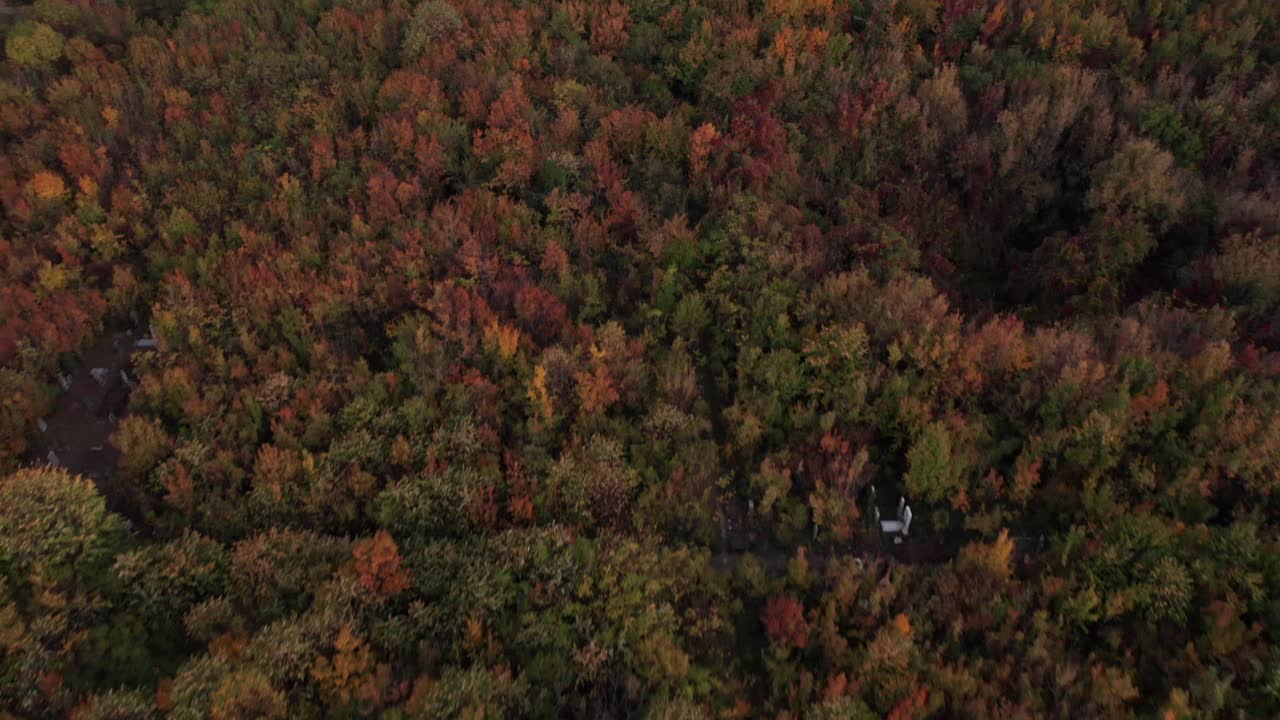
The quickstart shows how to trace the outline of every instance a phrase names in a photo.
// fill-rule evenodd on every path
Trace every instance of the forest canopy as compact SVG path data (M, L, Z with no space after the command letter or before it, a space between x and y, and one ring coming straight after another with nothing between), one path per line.
M1280 715L1280 4L1263 0L40 0L0 11L0 719L291 718L1260 718Z

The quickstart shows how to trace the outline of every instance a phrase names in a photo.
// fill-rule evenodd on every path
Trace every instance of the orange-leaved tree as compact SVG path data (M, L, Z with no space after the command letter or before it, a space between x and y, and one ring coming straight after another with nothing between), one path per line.
M410 587L410 577L408 569L404 567L396 543L389 533L380 530L370 539L357 543L353 551L354 565L358 580L361 586L380 597L391 597L397 595Z

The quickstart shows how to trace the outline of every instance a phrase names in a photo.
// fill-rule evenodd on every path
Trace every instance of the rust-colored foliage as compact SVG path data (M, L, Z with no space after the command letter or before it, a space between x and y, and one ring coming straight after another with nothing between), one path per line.
M499 509L496 489L490 484L478 490L467 505L467 516L472 526L480 530L491 530L497 525Z
M408 569L404 567L396 544L390 534L384 531L378 531L372 538L361 541L354 546L353 553L357 578L362 587L380 597L392 597L406 591L410 586L410 579Z
M887 716L889 720L911 720L922 717L927 705L929 694L927 687L921 687L898 703Z
M375 662L372 650L362 639L353 633L349 625L342 625L334 642L332 655L317 657L311 668L311 676L319 686L327 701L336 706L344 706L359 702L363 708L371 708L380 702L387 688L389 678L387 666Z
M596 4L592 13L590 25L591 46L598 52L611 53L624 47L629 35L631 19L629 10L627 6L615 0L606 3Z
M690 139L689 162L694 176L700 176L706 169L709 157L716 141L719 137L719 133L715 126L709 123L704 123L694 130Z
M612 379L605 368L598 365L591 373L579 372L576 377L580 402L583 412L588 413L603 412L620 399Z

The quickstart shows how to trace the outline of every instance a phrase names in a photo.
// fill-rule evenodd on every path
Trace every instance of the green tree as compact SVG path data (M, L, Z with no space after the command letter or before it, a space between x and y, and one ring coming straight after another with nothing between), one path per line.
M410 62L418 58L431 47L433 43L463 28L463 21L457 10L446 0L425 0L416 7L405 33L403 45L404 58Z
M934 422L928 425L912 445L907 454L908 469L904 480L909 496L921 498L930 503L942 502L950 499L959 488L959 475L952 454L952 438L946 427L942 423Z
M0 570L15 581L23 582L36 573L49 580L66 582L89 588L102 580L103 572L122 543L122 523L120 518L107 510L104 499L90 480L72 475L61 469L38 468L22 470L0 481Z
M625 525L629 517L632 495L639 482L638 473L625 462L621 446L613 439L598 435L592 437L585 445L563 456L551 470L547 479L545 501L552 516L563 520L598 527Z
M39 22L21 22L11 30L6 38L5 47L7 58L16 65L23 68L36 68L48 65L61 58L65 39L62 35L46 24Z
M139 691L114 690L92 696L78 706L70 716L75 720L150 720L156 716L154 699Z
M136 416L130 416L122 420L117 431L112 437L112 441L121 453L120 466L133 479L142 479L170 453L171 441L159 422Z

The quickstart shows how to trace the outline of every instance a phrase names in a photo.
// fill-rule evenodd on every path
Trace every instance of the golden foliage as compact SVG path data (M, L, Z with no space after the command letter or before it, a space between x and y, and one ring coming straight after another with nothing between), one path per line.
M1007 530L1003 528L991 544L973 542L961 549L958 563L968 574L983 577L983 582L990 582L993 578L1008 579L1012 573L1012 561L1015 544Z
M501 359L508 360L515 356L519 345L520 333L518 329L494 319L485 327L485 336L486 342L491 348L496 349Z
M909 617L905 614L901 613L896 615L893 621L893 626L895 630L905 637L911 637L913 633L913 629Z
M66 184L59 175L50 171L40 171L35 174L28 186L33 196L40 200L47 201L53 201L63 198L67 192Z
M101 112L101 116L109 128L114 129L117 127L120 117L120 112L112 106L108 105L102 108Z
M374 704L384 692L389 677L388 668L375 662L371 648L366 645L362 639L353 633L349 625L343 625L333 646L335 652L330 657L320 656L312 664L311 674L326 700L332 704L345 705L358 701Z
M533 378L528 391L528 396L543 420L549 420L554 416L554 411L547 385L547 371L545 365L538 365L535 369Z

